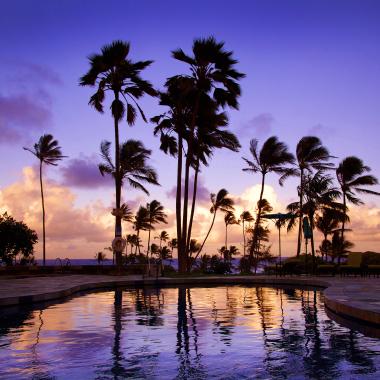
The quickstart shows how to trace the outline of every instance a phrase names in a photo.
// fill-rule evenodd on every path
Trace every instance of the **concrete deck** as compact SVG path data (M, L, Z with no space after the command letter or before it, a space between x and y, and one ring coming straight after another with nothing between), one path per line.
M342 317L346 317L365 324L380 328L380 279L370 278L348 277L344 278L336 277L280 277L259 275L255 276L230 276L145 279L140 276L78 275L56 275L54 276L28 277L22 278L0 277L0 307L12 306L52 300L68 296L79 291L121 286L142 286L146 285L165 286L190 285L188 286L237 284L264 285L283 285L320 287L325 289L324 294L325 304L329 310Z

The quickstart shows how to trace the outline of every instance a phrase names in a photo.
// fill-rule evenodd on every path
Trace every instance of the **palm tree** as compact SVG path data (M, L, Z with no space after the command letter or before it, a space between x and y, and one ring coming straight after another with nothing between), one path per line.
M254 219L250 212L248 211L243 211L241 215L240 216L240 221L242 222L243 236L243 255L245 258L246 252L246 245L245 222L251 223Z
M321 246L322 248L321 252L326 254L326 261L327 259L327 249L329 245L328 236L334 233L339 227L340 223L343 223L348 218L344 211L343 207L338 209L330 208L323 208L321 214L316 217L315 227L323 234L324 239Z
M299 212L303 215L307 215L308 220L310 224L311 234L311 247L313 259L313 263L315 263L315 257L314 236L313 232L315 227L315 220L316 212L328 208L335 210L342 210L343 206L335 200L340 197L341 194L338 188L333 187L333 181L331 177L323 174L323 172L319 171L312 175L309 174L304 177L304 185L303 192L305 197L305 201L302 205L302 209L298 201L288 205L288 210L291 211L298 208Z
M148 190L144 187L143 183L158 185L156 171L146 163L150 157L151 151L146 149L140 141L134 140L127 140L125 143L121 144L119 149L120 153L118 168L113 162L110 155L110 149L111 143L107 141L103 141L101 144L101 156L104 162L98 166L102 175L109 174L114 177L119 176L121 186L126 182L132 187L140 190L147 194L149 194ZM123 211L116 211L120 209L120 203L114 212L121 221L123 215ZM119 267L121 264L121 252L116 252L116 263Z
M191 239L189 247L189 268L191 268L191 267L195 261L198 255L197 254L198 251L200 250L201 246L196 239ZM193 254L195 254L196 255L194 259L193 258Z
M335 257L338 257L338 265L340 265L341 258L346 256L346 254L350 252L351 248L355 245L351 242L345 239L342 240L342 237L340 231L335 231L333 234L332 238L331 247L331 253L333 261L335 260Z
M285 143L279 141L276 136L272 136L265 141L260 151L258 149L258 140L253 138L250 142L250 150L253 160L252 161L243 157L243 159L248 165L248 167L242 170L253 173L261 173L261 189L258 204L258 208L254 231L253 232L253 238L251 246L254 250L257 242L257 230L260 223L262 209L260 207L263 197L266 175L271 172L281 175L279 182L282 186L283 181L289 174L290 169L288 165L294 163L294 156L289 152ZM250 252L251 257L254 252Z
M213 214L211 225L208 231L204 240L201 245L199 250L194 259L194 263L201 252L204 246L213 227L215 220L217 211L219 210L223 212L234 211L234 203L233 199L229 197L228 191L226 189L222 189L216 194L211 194L210 196L212 205L210 209L210 213Z
M160 250L162 246L162 242L165 242L169 240L169 236L167 232L163 230L156 238L159 239L160 243L159 246Z
M171 249L171 255L173 258L173 250L177 248L178 244L178 242L177 238L173 238L169 241L168 245Z
M330 156L328 149L322 145L321 141L318 137L312 136L304 136L298 143L296 149L296 156L297 162L296 167L293 171L289 171L287 175L295 175L300 177L300 184L298 188L300 210L298 227L297 256L300 256L302 233L302 220L303 216L302 212L303 208L304 186L304 177L306 173L310 174L313 169L320 171L331 169L334 165L328 161L334 156Z
M96 87L96 91L90 98L89 104L95 108L98 112L103 113L103 107L106 93L110 92L113 97L111 106L111 110L114 121L115 145L115 171L114 175L116 194L116 210L119 210L121 205L121 196L122 178L120 174L120 162L119 123L126 113L126 121L131 127L135 123L137 114L136 107L144 121L146 121L145 116L137 101L144 95L156 96L156 92L148 81L142 79L140 75L141 71L150 66L153 61L140 61L134 62L129 59L130 43L118 40L102 47L100 54L93 54L89 56L90 70L80 78L79 84L82 86ZM117 212L115 219L115 237L122 236L121 217ZM118 266L121 266L121 254L119 251L116 256Z
M189 65L190 74L179 76L188 78L192 83L192 90L189 94L188 100L191 104L190 118L189 123L187 141L188 146L185 165L182 227L181 236L177 237L179 241L179 252L180 256L185 256L185 260L180 260L185 262L187 253L186 248L188 241L187 237L188 229L188 223L187 216L188 208L189 180L190 168L194 161L194 141L196 137L196 129L197 119L200 112L205 107L209 107L212 100L218 106L227 106L238 109L238 98L241 92L238 82L245 75L235 70L234 66L237 62L232 56L232 52L224 50L224 42L219 43L212 37L205 39L195 39L192 48L192 56L186 55L182 49L178 49L172 52L174 58ZM185 272L185 266L179 269Z
M163 223L167 224L167 215L164 211L164 208L160 202L156 200L154 200L149 203L147 203L146 209L148 210L149 226L148 235L148 239L147 258L149 262L149 256L150 242L151 230L155 229L154 225L159 223Z
M227 230L229 225L238 224L239 224L239 222L232 211L227 211L225 214L224 218L225 228L225 247L227 250Z
M241 146L236 136L232 133L222 129L228 126L228 120L227 115L223 112L218 114L215 102L211 102L210 105L201 109L198 115L197 126L198 124L197 134L193 141L193 146L192 150L193 154L193 160L191 164L194 170L194 178L192 199L192 203L187 234L186 252L188 252L188 248L190 243L197 194L198 176L200 171L201 165L208 166L208 159L212 156L215 149L222 149L224 148L234 152L237 152Z
M140 238L139 237L140 231L143 230L144 231L149 230L150 226L149 221L149 215L148 211L145 207L141 206L140 206L135 216L133 227L136 232L136 239L138 243L139 243ZM137 253L137 249L141 254L140 249L140 245L141 244L136 244L135 254Z
M362 200L356 194L365 194L380 195L380 193L365 188L367 187L379 184L377 178L369 174L365 174L371 171L370 167L364 165L363 161L357 157L353 156L347 157L341 162L336 170L336 174L343 196L344 213L347 214L347 209L346 205L348 201L355 205L363 204ZM341 231L341 239L344 243L345 218L342 222Z
M45 213L44 194L43 190L42 169L43 164L57 166L60 160L66 157L62 155L61 147L58 145L58 141L50 134L45 134L40 137L37 143L34 144L33 148L28 148L24 147L24 150L31 152L34 156L38 158L40 162L39 169L40 187L42 207L42 215L43 237L43 267L46 263L46 240L45 217Z

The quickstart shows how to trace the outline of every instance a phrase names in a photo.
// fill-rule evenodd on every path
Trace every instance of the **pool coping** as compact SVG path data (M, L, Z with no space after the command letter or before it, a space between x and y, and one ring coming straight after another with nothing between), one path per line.
M316 287L323 288L324 300L325 306L339 316L354 319L362 323L380 328L380 311L371 310L370 303L361 301L364 295L368 298L368 294L364 293L368 287L368 282L363 282L359 283L352 278L345 280L330 277L326 278L306 277L281 277L262 276L241 276L199 277L169 278L165 277L157 278L136 278L136 276L115 279L115 276L99 276L101 281L93 282L88 280L82 283L71 286L69 280L66 287L61 289L49 292L23 294L22 296L0 297L0 307L16 306L54 300L70 296L80 291L86 291L104 288L112 288L124 286L131 287L154 286L168 286L189 285L193 286L206 285L240 285L247 284L251 285L282 286L287 285L297 287ZM351 296L346 295L351 292ZM96 275L90 277L93 279Z

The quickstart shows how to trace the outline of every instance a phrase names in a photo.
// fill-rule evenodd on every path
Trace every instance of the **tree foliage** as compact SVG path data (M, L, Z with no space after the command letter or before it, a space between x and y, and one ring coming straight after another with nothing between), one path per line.
M6 213L0 216L0 260L7 265L11 265L17 261L20 264L34 263L34 245L37 243L38 239L36 232L28 227L25 223L17 221Z

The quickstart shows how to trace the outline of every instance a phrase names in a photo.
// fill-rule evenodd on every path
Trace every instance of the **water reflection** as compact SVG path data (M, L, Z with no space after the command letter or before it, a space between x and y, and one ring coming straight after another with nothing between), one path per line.
M323 307L323 297L319 291L302 289L228 286L211 288L172 288L162 289L150 288L96 292L77 297L36 310L14 310L0 315L0 357L9 359L0 362L0 378L13 379L37 378L42 379L59 378L104 379L143 378L173 379L238 378L313 378L317 379L340 378L378 378L380 362L380 341L339 325L327 317Z

